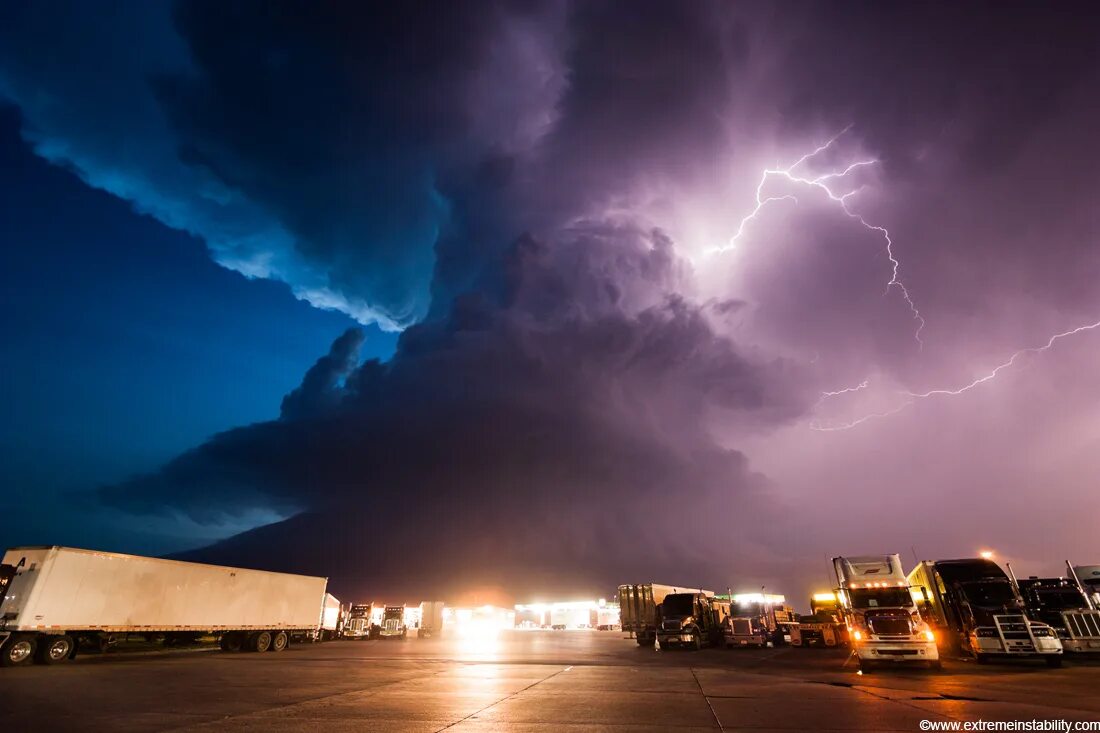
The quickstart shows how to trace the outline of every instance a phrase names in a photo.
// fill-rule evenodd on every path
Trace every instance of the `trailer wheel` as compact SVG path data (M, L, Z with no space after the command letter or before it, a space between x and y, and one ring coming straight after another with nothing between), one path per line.
M231 631L222 634L219 640L219 645L222 651L229 652L241 652L244 640L241 633Z
M35 636L27 634L12 634L0 648L0 666L9 667L29 665L33 662L37 646L37 642Z
M74 650L74 639L68 635L50 635L41 639L37 649L36 662L47 665L62 663L69 661Z
M1047 666L1051 668L1061 668L1063 661L1061 654L1056 656L1050 656L1046 657L1045 661Z
M272 642L272 634L268 631L259 631L252 634L249 638L249 642L248 647L250 651L257 652L266 652L271 648Z
M289 638L285 631L278 631L273 637L271 643L271 650L275 652L280 652L286 649L289 642Z

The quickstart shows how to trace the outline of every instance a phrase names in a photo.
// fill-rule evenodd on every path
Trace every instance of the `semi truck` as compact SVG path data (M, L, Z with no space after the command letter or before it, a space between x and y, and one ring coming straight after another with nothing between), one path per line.
M201 635L216 635L223 651L283 651L291 640L314 639L319 629L328 579L56 546L29 546L7 549L0 563L0 666L18 666L31 663L56 664L72 659L81 645L99 646L104 640L118 634L141 634L148 638L196 638Z
M809 616L801 616L796 624L791 626L791 645L798 647L837 647L849 645L850 639L836 593L832 592L819 592L812 595L810 604L811 612Z
M922 617L933 627L941 651L948 650L972 656L980 664L998 659L1023 658L1044 659L1051 668L1061 666L1063 647L1055 631L1048 624L1028 618L1024 602L1015 586L996 562L985 558L921 561L907 576L911 591L920 603Z
M407 627L405 619L405 606L386 606L384 610L383 619L380 631L381 638L398 638L405 639L407 636Z
M1056 630L1065 652L1075 654L1100 652L1100 612L1094 609L1091 601L1075 575L1074 569L1070 567L1070 578L1040 578L1033 576L1016 582L1023 599L1029 617L1048 624Z
M685 590L678 587L653 583L622 585L618 588L621 627L623 631L632 635L640 646L651 646L656 642L659 619L658 608L667 595Z
M860 669L865 670L881 662L907 663L922 662L936 669L942 668L933 631L923 619L909 588L909 583L898 554L889 555L838 557L832 559L838 582L837 596Z
M373 604L352 604L348 611L346 620L343 626L341 634L343 638L365 640L377 635L372 624Z
M443 629L443 621L444 601L425 601L420 604L421 618L418 633L418 638L427 638L440 635Z
M729 648L740 646L766 647L769 643L775 646L781 645L790 639L790 628L797 622L793 609L785 604L784 596L755 593L735 595L731 602L729 617L723 625L725 645Z
M693 592L683 592L666 594L658 609L659 622L657 632L657 642L660 648L685 647L698 650L705 646L711 646L721 639L722 630L719 606L714 600L714 592L700 590Z

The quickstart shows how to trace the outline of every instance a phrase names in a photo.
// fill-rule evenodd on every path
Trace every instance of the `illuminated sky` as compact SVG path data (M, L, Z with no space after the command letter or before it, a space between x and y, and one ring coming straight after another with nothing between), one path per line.
M97 10L81 4L5 7L0 18L0 141L6 199L0 206L5 312L3 475L32 519L6 541L86 544L154 552L199 548L192 557L322 573L350 592L485 587L596 592L638 578L805 593L826 579L830 555L895 552L931 560L991 547L1024 572L1055 572L1064 558L1093 563L1097 498L1100 314L1097 200L1100 14L1091 5L561 2L302 6L197 2Z

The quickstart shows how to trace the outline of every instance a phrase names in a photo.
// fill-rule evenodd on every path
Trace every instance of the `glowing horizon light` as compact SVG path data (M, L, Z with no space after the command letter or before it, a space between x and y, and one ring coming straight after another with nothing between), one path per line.
M993 551L987 550L983 550L980 552L980 556L982 559L989 560L993 559L994 555Z

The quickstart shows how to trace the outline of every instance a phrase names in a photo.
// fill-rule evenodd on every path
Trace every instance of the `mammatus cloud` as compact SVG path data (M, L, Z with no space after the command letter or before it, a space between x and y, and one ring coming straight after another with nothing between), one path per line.
M1024 495L1043 482L1065 502L1097 508L1083 478L1097 469L1088 421L1066 419L1096 390L1084 376L1091 358L1080 342L1056 375L1006 381L1001 391L968 390L967 400L921 400L899 420L862 420L863 431L808 431L895 409L899 397L947 384L1098 313L1094 172L1100 163L1092 132L1098 127L1096 15L1085 10L891 4L731 5L727 3L504 3L297 6L197 3L150 7L89 35L104 19L20 5L0 39L0 89L23 110L27 138L41 154L206 243L216 260L250 275L284 279L301 297L404 332L391 361L357 363L358 334L345 334L284 400L280 420L225 431L152 473L101 491L104 502L136 512L184 511L199 522L261 506L294 518L225 541L200 556L355 577L356 589L400 587L403 579L574 589L689 568L703 583L806 578L805 559L833 552L897 551L899 542L963 553L967 511L995 504L1001 530L982 544L1019 543L1031 558L1045 553L1022 512L995 497ZM901 503L912 513L906 539L875 522ZM389 556L397 546L401 559L362 571L359 556ZM786 166L853 125L800 169ZM1080 527L1060 535L1084 546Z

